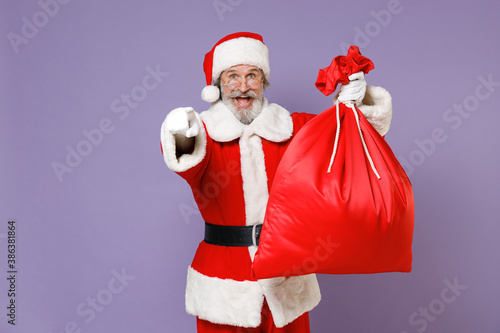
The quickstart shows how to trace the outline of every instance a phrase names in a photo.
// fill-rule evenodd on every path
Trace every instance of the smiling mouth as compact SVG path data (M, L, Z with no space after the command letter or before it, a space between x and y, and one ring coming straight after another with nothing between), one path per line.
M237 106L241 108L247 108L251 106L251 102L252 98L245 96L241 96L243 97L238 97L234 98L235 101Z

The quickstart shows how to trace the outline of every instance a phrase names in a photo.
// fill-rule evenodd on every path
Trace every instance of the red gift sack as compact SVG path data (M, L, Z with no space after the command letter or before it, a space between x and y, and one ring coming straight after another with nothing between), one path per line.
M392 272L407 272L411 271L414 215L414 200L410 181L389 146L355 106L351 105L337 104L314 118L301 129L289 146L278 167L270 194L258 249L253 260L253 271L256 278L302 275L312 273L339 274Z

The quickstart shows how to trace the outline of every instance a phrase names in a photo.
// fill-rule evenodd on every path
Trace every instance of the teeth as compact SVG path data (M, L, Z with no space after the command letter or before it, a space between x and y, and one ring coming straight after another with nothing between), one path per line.
M235 99L239 107L241 107L245 108L249 106L251 98L249 97L236 97Z

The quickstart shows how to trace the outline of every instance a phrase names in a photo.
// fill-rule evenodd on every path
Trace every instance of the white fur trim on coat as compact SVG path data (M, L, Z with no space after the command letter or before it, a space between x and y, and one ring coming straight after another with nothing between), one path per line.
M188 170L202 161L205 156L207 140L205 130L202 125L197 136L195 136L195 144L194 151L190 154L184 154L177 158L176 153L176 144L174 135L168 131L167 124L169 120L168 114L161 128L161 143L165 162L168 167L175 172L182 172ZM196 117L201 124L200 116L195 112Z
M266 98L263 98L262 109L261 113L248 125L243 124L238 120L227 106L221 100L215 103L206 111L201 113L200 117L206 125L208 133L213 140L220 142L228 142L240 138L245 130L248 134L253 133L267 140L274 142L281 142L285 141L291 137L293 132L293 122L289 111L278 105L273 103L269 104Z
M310 311L319 304L321 299L319 287L315 274L282 278L265 279L257 281L238 281L206 276L189 267L187 279L186 298L186 309L187 313L197 316L201 319L207 320L213 323L244 327L258 327L261 323L261 312L264 296L272 313L274 322L277 327L283 327L290 323L304 313Z
M256 327L260 325L261 321L261 313L264 297L261 287L258 282L252 281L238 281L213 277L206 277L189 266L187 279L186 298L186 309L187 313L197 316L201 319L207 320L213 323L244 327Z
M265 166L264 155L261 138L251 131L251 127L247 127L239 141L240 150L241 170L244 199L245 204L246 224L248 226L263 223L267 203L269 195L267 182L268 180Z

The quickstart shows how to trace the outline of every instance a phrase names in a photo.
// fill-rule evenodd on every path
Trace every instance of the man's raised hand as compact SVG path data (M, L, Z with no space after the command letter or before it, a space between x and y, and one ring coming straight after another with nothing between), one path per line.
M364 78L364 72L360 71L349 76L350 82L341 86L340 91L338 95L338 102L351 102L358 106L364 98L366 91L366 82Z
M167 118L168 120L166 124L169 132L175 135L182 135L188 138L194 137L199 134L200 129L200 125L199 121L196 117L195 110L191 107L181 107L175 109L170 112Z

